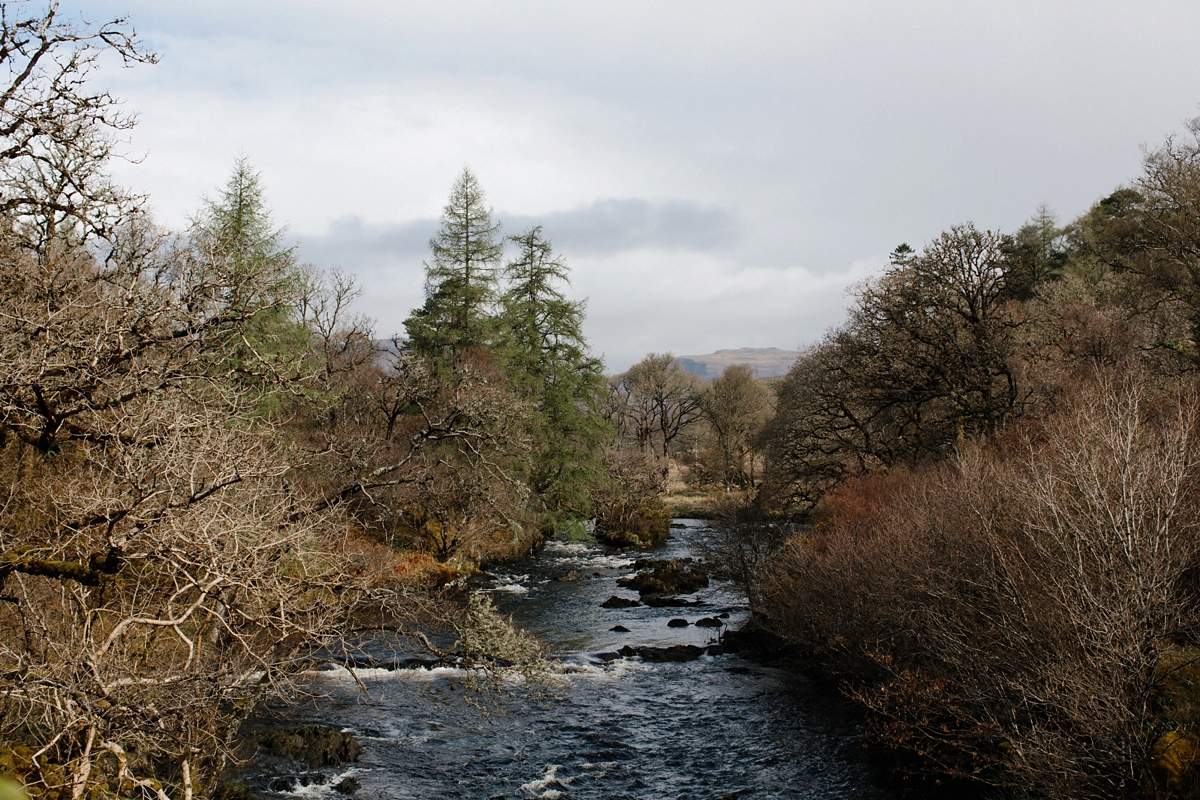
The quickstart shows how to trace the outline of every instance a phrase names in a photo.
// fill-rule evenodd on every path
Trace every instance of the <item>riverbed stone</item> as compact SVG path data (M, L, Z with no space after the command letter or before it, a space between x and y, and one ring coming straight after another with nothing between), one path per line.
M710 628L719 628L723 626L723 624L721 620L715 617L700 618L694 623L697 627Z
M634 569L639 571L633 576L617 580L619 585L638 591L640 595L655 594L663 595L690 594L709 585L709 576L707 570L690 558L665 560L641 558L634 562Z
M556 579L559 582L571 582L578 581L584 578L584 576L578 569L570 569L568 572Z
M642 605L639 601L620 597L614 595L602 603L600 607L611 609L621 609L634 607Z
M685 619L681 618L673 618L668 621L667 625L671 628L678 628L685 627L689 626L689 622Z
M286 728L274 732L263 741L263 748L273 756L295 759L312 767L335 766L344 762L356 762L364 750L354 737L330 727L318 725L306 725Z
M346 776L334 786L335 791L344 795L350 795L357 791L360 787L359 781L353 776Z
M629 633L631 630L622 625L616 625L609 629L612 632Z
M706 652L703 648L693 645L675 645L662 648L648 647L640 648L637 652L644 662L685 662L697 659Z

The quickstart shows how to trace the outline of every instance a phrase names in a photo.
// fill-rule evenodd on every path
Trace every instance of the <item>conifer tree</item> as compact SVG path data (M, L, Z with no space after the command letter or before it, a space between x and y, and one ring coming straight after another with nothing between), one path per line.
M224 273L232 285L238 285L242 276L253 275L257 307L246 321L243 344L229 353L239 362L263 364L273 361L275 368L286 371L285 362L295 368L308 340L308 332L292 304L297 289L305 279L296 262L295 248L286 244L286 230L275 226L266 201L260 174L253 169L247 158L241 157L235 163L229 178L215 198L205 198L201 212L193 219L189 237L191 247L199 251L199 260ZM240 307L246 298L231 295L222 299L234 313L244 313L248 310Z
M551 243L544 238L540 225L508 239L519 248L516 257L504 267L508 286L501 300L504 347L508 373L516 391L530 399L538 410L534 434L536 453L532 473L533 486L553 514L586 514L589 510L588 492L603 471L598 456L599 445L610 435L597 407L604 390L603 364L589 354L582 328L585 303L567 299L558 286L569 282L567 264L554 254Z
M431 258L426 264L425 305L413 312L405 322L409 345L414 351L444 363L451 363L473 347L486 347L494 344L495 326L492 307L496 299L497 274L503 254L503 242L499 239L500 225L492 220L492 211L486 206L484 193L470 169L465 169L452 188L449 201L444 208L441 227L430 242Z

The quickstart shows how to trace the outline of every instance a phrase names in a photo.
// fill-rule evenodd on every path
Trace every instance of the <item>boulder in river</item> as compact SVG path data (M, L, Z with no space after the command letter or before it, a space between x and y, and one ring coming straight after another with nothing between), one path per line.
M572 582L580 580L584 578L584 576L578 569L572 569L556 579L559 582Z
M641 605L639 601L619 597L614 595L602 603L600 607L612 609L620 609L633 607Z
M647 662L683 662L695 660L706 653L706 649L693 645L675 645L667 647L634 647L626 645L617 651L618 655L628 658L636 656Z
M621 625L617 625L609 629L612 632L616 632L627 633L631 631L629 629Z
M708 617L706 618L701 618L694 623L697 627L712 628L720 628L723 624L721 620L715 617Z
M273 756L294 759L312 767L335 766L343 762L356 762L364 750L354 737L330 727L318 725L307 725L279 729L262 741L263 748Z
M617 580L617 584L638 591L640 595L655 594L665 595L680 594L689 594L709 585L709 577L706 570L690 558L663 560L642 558L635 561L634 568L639 571L633 576Z
M660 648L649 647L639 648L638 654L644 662L683 662L695 660L705 653L705 649L692 645L676 645L668 647Z
M689 623L686 619L680 618L674 618L669 620L667 624L669 628L676 628L687 627Z

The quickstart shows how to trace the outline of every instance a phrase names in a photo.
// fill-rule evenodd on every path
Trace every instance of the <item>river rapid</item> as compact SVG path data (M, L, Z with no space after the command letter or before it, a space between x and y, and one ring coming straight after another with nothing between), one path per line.
M667 626L670 619L716 617L735 629L748 618L744 600L719 580L690 597L703 603L696 607L605 609L600 605L612 595L636 599L636 593L616 586L616 579L629 574L635 555L615 554L593 544L550 542L533 558L492 571L479 590L491 592L497 606L546 642L558 657L561 685L554 696L537 701L519 697L488 715L463 702L462 672L451 668L315 672L312 689L323 696L312 708L294 710L288 715L352 732L365 748L360 762L301 777L260 774L253 781L271 797L340 797L333 787L349 776L359 783L355 798L587 799L850 798L882 800L896 796L876 783L864 759L856 718L841 699L789 672L731 655L706 655L687 663L645 663L637 656L606 661L598 655L629 646L712 645L721 629ZM648 555L655 558L689 557L710 530L700 521L682 520L666 546ZM556 580L574 568L585 577L566 582Z

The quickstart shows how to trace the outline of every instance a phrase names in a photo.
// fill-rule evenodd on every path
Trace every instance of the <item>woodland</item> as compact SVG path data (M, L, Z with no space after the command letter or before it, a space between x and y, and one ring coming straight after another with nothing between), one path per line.
M651 548L669 536L671 513L714 514L724 531L707 558L750 597L756 630L787 648L793 667L832 682L864 709L868 741L921 790L1017 797L1195 797L1200 749L1200 438L1200 120L1146 152L1142 174L1064 225L1044 206L1012 235L959 224L918 250L900 244L884 273L855 287L848 319L804 352L786 377L761 382L742 364L707 382L685 371L671 354L651 354L622 374L608 377L583 336L585 304L568 296L570 269L540 226L506 236L469 169L454 182L426 263L425 301L390 339L354 310L354 276L301 264L270 213L260 177L244 159L180 232L156 224L149 200L117 187L107 171L134 119L93 82L100 61L154 62L125 19L89 26L24 4L0 3L0 61L8 66L0 106L0 769L34 798L215 797L243 722L261 702L300 697L305 671L373 632L404 637L494 683L500 670L543 671L542 646L462 585L475 570L528 555L548 538L591 538L617 548Z

